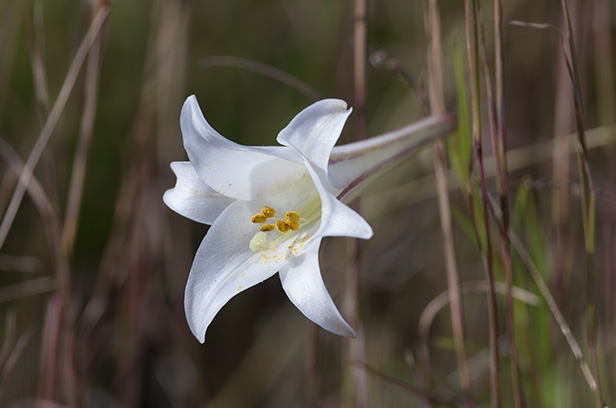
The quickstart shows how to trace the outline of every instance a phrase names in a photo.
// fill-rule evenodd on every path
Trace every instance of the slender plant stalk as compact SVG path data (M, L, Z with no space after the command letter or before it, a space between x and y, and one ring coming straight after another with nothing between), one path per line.
M84 108L82 114L80 132L72 170L63 230L62 235L62 244L67 253L72 252L76 234L81 205L89 149L92 139L98 101L98 96L100 69L103 50L103 44L108 26L108 19L106 19L98 34L87 59L84 93ZM101 8L110 6L110 0L97 0L92 9L91 18L94 19Z
M345 299L344 308L350 325L354 327L358 335L358 338L345 338L346 347L344 366L347 377L345 383L346 386L344 391L343 406L348 407L360 407L364 408L369 407L368 380L366 371L360 366L356 365L352 363L365 361L365 348L363 334L363 330L359 314L359 276L361 261L361 251L359 239L351 239L347 241L347 256L345 272Z
M2 1L0 4L0 112L5 112L6 102L14 103L6 97L10 94L10 87L8 86L11 80L11 64L17 59L16 46L19 42L18 39L22 17L30 2L24 1Z
M5 316L5 328L4 330L2 346L0 350L0 373L3 373L4 369L9 358L11 354L11 351L13 348L16 336L16 314L14 309L10 308L7 312ZM0 385L0 395L3 388Z
M199 61L201 68L220 67L228 67L237 68L252 72L274 79L291 87L297 90L313 101L322 100L322 96L312 87L298 78L286 72L269 65L248 59L235 56L220 55L218 56L207 56Z
M39 116L42 126L49 115L50 107L47 76L47 70L45 66L46 56L46 52L43 1L38 0L32 3L27 2L32 9L27 12L33 17L25 19L27 36L29 40L30 61ZM49 148L46 148L41 159L41 181L53 205L60 208L60 197L59 199L57 170L54 143L53 138L49 142Z
M354 50L353 57L354 55L354 107L356 115L356 140L363 140L366 136L366 122L365 117L366 95L366 72L367 50L367 0L354 0L354 38L353 42Z
M598 94L600 123L614 125L616 117L616 96L614 92L615 79L613 69L613 41L611 30L610 18L614 3L610 0L595 0L593 18L593 35L595 75L596 79L595 88ZM612 273L605 273L603 282L604 294L603 308L607 330L604 331L615 333L616 329L616 300L613 294L616 289L616 276ZM603 208L603 224L604 248L616 248L616 211L613 201L605 201ZM604 148L604 157L608 167L606 173L606 180L616 180L616 162L611 158L616 157L616 143L612 143L610 147ZM616 256L606 250L603 271L616 271ZM606 378L607 383L614 383L616 379L612 369L611 378ZM612 395L605 395L605 399L616 398L616 390L612 389ZM616 135L616 129L612 126L610 131L613 139ZM612 356L611 363L612 368L616 363L616 359Z
M497 191L503 216L503 228L500 228L500 241L502 262L507 290L505 302L506 306L505 311L507 337L509 343L511 368L513 403L515 408L522 408L522 396L519 372L519 366L517 349L515 337L515 324L513 299L511 290L513 286L512 267L510 249L510 243L506 232L510 223L510 217L508 197L508 180L506 150L505 110L504 97L504 66L502 28L502 0L494 0L494 37L495 79L494 93L489 67L485 42L485 33L480 4L478 2L479 22L481 33L481 54L486 87L488 111L495 162Z
M69 97L77 78L82 65L89 51L109 12L109 8L103 8L93 20L73 59L57 98L36 141L19 177L19 181L0 225L0 247L4 244L29 183L33 176L33 171L42 155ZM41 375L39 379L39 394L44 398L49 399L53 397L54 385L58 375L58 357L62 358L67 350L62 345L63 327L68 324L70 305L70 284L68 267L58 267L56 271L57 277L57 289L56 293L49 302L46 325L50 329L45 331L44 336L45 340L41 358ZM58 265L67 265L62 261L64 257L58 257ZM70 356L63 363L70 362Z
M60 246L61 227L60 222L59 215L38 179L33 175L27 187L27 191L32 199L44 221L50 252L55 264L55 269L58 275L63 275L68 274L69 265L67 256ZM24 170L24 164L20 157L4 139L0 138L0 155L3 159L10 167L13 173L18 177Z
M582 213L587 266L586 270L587 284L587 304L586 308L587 322L587 332L588 344L591 356L591 364L597 383L595 391L595 404L597 408L605 406L602 396L597 355L597 313L596 308L594 254L595 250L594 239L595 231L595 196L586 143L583 117L584 113L580 84L575 44L566 0L561 0L565 23L565 34L570 60L570 73L573 87L575 120L578 139L578 170L580 186Z
M45 222L49 248L54 260L56 276L68 276L69 267L68 258L61 245L61 224L57 186L57 179L55 175L55 158L53 152L53 140L49 140L50 148L44 152L43 161L44 170L40 185L33 174L26 189L37 205L39 211ZM43 18L43 3L38 1L33 4L32 13L32 21L27 17L26 22L26 27L31 44L30 49L30 64L32 68L32 76L41 123L45 122L49 115L49 94L47 90L47 71L45 65L45 38ZM18 168L17 177L24 171L24 165L19 157L7 143L2 141L5 158L14 169Z
M348 360L344 362L344 369L351 378L347 378L347 389L343 400L345 406L352 406L365 408L369 406L368 381L367 372L361 367L351 363L358 361L365 361L364 340L361 323L359 316L359 278L361 263L361 247L358 239L349 239L347 248L348 256L345 271L345 286L346 290L345 307L350 324L355 327L359 337L355 339L346 339ZM354 104L356 125L355 130L356 140L364 140L366 133L365 108L366 98L367 24L367 0L354 0L354 9L353 39L354 55L353 65L354 71ZM361 204L359 198L353 207L357 210Z
M318 360L317 358L319 349L318 334L318 326L308 321L305 326L306 338L305 343L306 345L304 353L305 375L306 380L305 384L306 390L306 399L308 406L319 406L319 383Z
M70 301L68 284L69 268L68 259L61 245L61 223L59 211L56 173L53 140L48 142L51 148L46 149L41 153L42 171L42 186L33 174L26 186L26 190L34 201L43 219L54 273L58 278L60 285L56 289L55 280L50 277L41 278L51 282L46 291L57 290L52 296L47 308L46 319L46 327L57 327L59 330L46 330L43 334L43 346L40 359L39 394L42 398L54 399L54 391L59 381L66 392L66 401L72 403L75 387L70 386L74 377L72 359L65 343L70 342L74 332L68 328L72 327L70 316ZM26 31L28 35L31 67L39 116L42 125L48 119L50 111L44 52L45 46L44 39L42 2L35 2L32 9L28 9L28 15L33 18L26 18ZM23 162L7 143L2 140L2 154L11 166L18 179L26 170ZM27 282L28 288L35 289L33 282ZM60 375L60 367L65 368ZM12 290L17 294L17 287Z
M78 387L76 385L78 379L74 371L74 319L75 315L71 305L68 259L66 247L62 244L60 226L57 225L58 237L54 241L58 253L62 255L60 259L62 268L58 275L58 290L48 302L46 327L52 328L44 333L45 342L49 342L49 346L43 346L41 361L42 365L41 369L42 373L39 384L39 395L45 399L54 399L54 389L62 390L65 394L56 396L56 398L62 398L70 405L76 405ZM89 55L98 35L101 31L110 11L110 7L107 3L104 7L100 7L92 17L90 28L86 34L77 54L84 49L79 66L83 65L83 60ZM67 74L67 79L79 71L76 65L71 65ZM53 108L47 122L54 114ZM75 67L75 73L71 75L71 70ZM50 128L49 136L51 136L52 128ZM42 151L46 145L41 145ZM31 167L33 171L36 164ZM87 43L87 49L83 45ZM74 62L78 59L76 55ZM54 109L58 104L57 100Z
M40 158L47 144L70 95L82 65L89 51L109 12L109 8L103 8L98 14L92 22L89 29L81 43L69 68L64 83L41 132L25 164L24 170L20 176L19 183L12 197L7 210L0 225L0 248L3 246L26 189L26 187L32 176L34 169Z
M564 60L572 85L573 93L572 97L573 101L577 140L578 176L579 180L586 259L587 300L586 305L587 327L587 337L589 349L591 356L591 364L596 380L591 387L595 398L595 406L599 408L604 406L599 378L599 367L597 353L597 313L596 308L594 254L595 248L594 240L595 230L595 214L596 200L588 156L588 151L583 121L584 111L582 100L573 32L566 0L561 0L565 30L556 30L562 35ZM554 28L553 26L542 24L521 24L535 28ZM567 157L563 152L560 156Z
M497 308L494 284L493 265L488 211L487 204L487 191L483 161L481 123L479 80L478 22L476 0L465 0L465 11L467 46L467 53L471 90L473 152L478 164L482 198L482 206L486 238L486 266L490 290L488 294L489 330L491 357L490 382L492 401L492 407L501 407L498 332L498 321ZM472 154L469 164L469 178L467 182L467 191L470 215L476 230L480 250L482 245L479 239L478 223L476 223L473 199L472 180L471 175L473 156Z
M434 146L435 154L435 173L445 259L445 264L451 313L451 321L461 385L464 389L466 404L470 407L474 406L472 394L471 378L467 362L467 356L465 344L464 315L462 298L459 286L459 277L455 253L449 194L447 186L445 145L443 141L437 141ZM440 114L445 113L445 107L442 77L442 67L440 25L440 15L436 0L426 0L424 4L426 33L429 40L428 57L428 80L430 108L432 114ZM427 378L424 382L427 386L431 379Z
M397 378L382 372L373 367L361 362L356 362L355 364L360 366L367 371L367 373L387 384L397 387L417 396L424 396L425 390L416 386L407 383ZM429 396L430 403L440 407L455 407L459 406L459 401L447 401L431 396Z
M45 57L44 51L45 47L43 28L43 2L35 2L32 9L33 23L30 23L30 19L27 19L27 27L30 34L32 44L31 49L31 64L35 86L34 89L42 120L44 120L49 114L49 95L47 89L47 74L44 63Z
M44 221L48 241L57 276L69 275L68 259L60 244L60 221L56 209L53 205L35 176L33 176L27 186L27 190L37 207ZM41 361L41 373L39 385L39 391L44 397L52 398L54 379L58 378L56 368L57 364L58 346L60 335L59 331L52 331L46 330L43 345ZM16 175L23 173L24 164L14 150L4 140L0 138L0 154ZM24 286L24 290L41 293L55 289L55 283L53 279L47 276L18 286ZM46 326L53 325L58 326L62 325L62 315L58 314L52 316L51 311L52 305L60 303L64 297L55 295L50 302L47 312L49 317ZM20 291L17 286L11 288L5 287L6 292L10 299L28 294L28 292ZM69 381L73 376L71 372L61 377ZM0 368L4 359L0 358ZM55 322L50 321L51 317L55 319ZM65 337L70 337L68 332Z
M570 348L591 391L596 394L598 386L594 376L588 364L585 360L580 346L570 328L556 301L550 291L548 286L542 277L530 254L519 237L510 225L508 233L512 246L520 256L541 294L547 304L549 309L557 323ZM497 220L502 220L502 215L495 201L490 197L491 210Z
M17 340L14 344L6 362L0 372L0 402L4 403L4 395L9 387L1 386L8 383L12 375L13 377L18 362L23 361L22 358L24 351L27 345L33 337L36 330L34 325L30 325Z
M573 105L571 93L569 89L569 80L567 72L567 63L558 65L556 76L555 106L553 139L552 180L557 185L569 186L570 182L570 174L571 160L570 143L566 135L570 132ZM555 291L556 299L562 304L565 300L571 277L571 252L570 207L571 196L565 188L553 190L551 196L552 209L551 214L554 233L554 251L553 249ZM560 35L564 38L564 34L558 28L554 27Z

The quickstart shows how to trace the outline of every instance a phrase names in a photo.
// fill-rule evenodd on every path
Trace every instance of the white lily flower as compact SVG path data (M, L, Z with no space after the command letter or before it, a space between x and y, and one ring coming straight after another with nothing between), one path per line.
M333 99L318 101L301 112L278 134L277 141L283 146L257 147L239 145L223 137L210 126L203 116L195 96L190 96L184 104L181 115L181 128L189 162L171 162L171 167L178 179L175 187L165 192L163 199L169 208L188 218L211 226L197 251L189 276L185 293L185 311L191 331L200 342L204 343L206 330L219 310L235 295L263 281L278 272L285 292L296 307L307 317L325 329L340 335L355 336L353 329L345 322L328 293L321 276L318 259L319 246L324 236L342 236L369 239L373 230L362 217L342 202L352 199L364 183L407 155L419 145L450 132L455 125L455 119L443 116L431 118L400 130L360 142L334 147L351 110L344 101Z

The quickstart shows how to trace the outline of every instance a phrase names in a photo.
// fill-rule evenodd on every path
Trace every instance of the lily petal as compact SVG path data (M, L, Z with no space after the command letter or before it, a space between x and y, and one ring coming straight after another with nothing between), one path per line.
M291 268L287 267L280 271L280 276L283 288L290 300L305 316L325 329L336 334L355 337L355 332L342 317L331 298L325 286L320 273L318 258L320 239L313 241L302 255L295 259Z
M287 265L291 256L286 244L266 251L254 252L249 248L249 243L255 232L255 227L250 220L251 216L260 210L260 205L237 200L224 210L209 230L198 250L190 272L185 292L185 309L188 322L192 332L200 342L204 343L206 330L220 309L235 295L265 280Z
M194 94L187 99L182 109L180 122L184 140L184 145L191 163L204 183L220 194L242 200L255 200L262 199L267 196L268 192L280 190L291 186L305 175L301 157L296 151L281 146L261 147L255 147L239 145L225 138L212 128L203 115Z
M338 99L325 99L317 102L306 108L294 117L288 125L277 135L277 140L281 145L293 147L326 175L331 151L340 136L345 123L352 110L347 108L346 102Z
M310 163L306 162L306 166L320 195L322 208L320 226L316 235L317 237L332 236L344 236L364 239L368 239L372 237L373 231L371 227L363 217L332 195L326 186L327 180L320 176L318 171L312 167Z
M198 222L211 225L227 206L229 206L234 200L228 197L220 195L204 183L199 177L190 162L172 162L170 166L177 178L175 187L166 191L163 196L163 200L168 207L179 214L192 220Z

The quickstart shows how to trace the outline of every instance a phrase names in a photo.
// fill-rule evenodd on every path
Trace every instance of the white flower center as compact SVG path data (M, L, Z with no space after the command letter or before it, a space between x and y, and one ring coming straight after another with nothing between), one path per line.
M251 218L251 222L255 224L262 224L249 243L250 249L255 252L274 248L279 244L289 238L291 235L296 234L299 229L316 221L321 218L321 201L319 196L315 194L315 197L297 211L286 211L284 215L284 219L276 216L276 211L273 207L264 206L260 213L256 214ZM268 233L274 234L279 232L278 236L271 240L268 239Z

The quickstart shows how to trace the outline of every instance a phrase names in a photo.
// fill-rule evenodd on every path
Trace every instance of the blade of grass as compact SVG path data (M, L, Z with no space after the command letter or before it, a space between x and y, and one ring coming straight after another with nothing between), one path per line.
M467 357L465 345L464 314L462 300L459 287L459 277L455 253L449 194L447 185L446 170L446 157L445 142L437 141L434 146L435 154L435 160L434 164L440 217L444 249L446 274L449 291L451 314L451 321L461 385L464 390L466 405L470 407L474 407L471 379L467 364ZM435 0L424 1L425 27L429 45L427 62L428 82L428 93L430 104L430 110L432 114L440 114L445 113L445 106L442 73L440 14ZM430 380L429 375L424 381L425 386L429 388ZM429 364L425 364L425 369L429 369Z
M34 1L32 13L33 17L33 23L30 19L26 19L26 30L30 39L31 44L30 51L30 58L34 82L35 84L34 89L39 109L39 114L42 121L49 116L49 100L47 74L44 62L45 60L45 44L43 16L43 1Z
M541 401L550 387L546 385L548 378L554 378L553 372L554 352L550 339L549 309L543 301L543 306L532 310L524 304L516 304L516 319L520 367L524 367L525 379L525 398L528 406L544 406ZM544 233L540 215L536 205L532 188L533 182L530 176L526 175L515 192L511 213L511 227L518 231L523 231L523 236L533 260L538 268L545 273L548 269L546 260L549 242ZM519 257L514 253L512 257L513 269L519 286L526 287L535 287L527 273ZM544 275L545 280L551 278Z
M233 373L228 377L220 390L214 395L206 406L207 408L226 407L240 407L249 406L256 401L263 401L268 392L273 392L280 383L282 376L289 372L284 369L294 363L299 350L303 347L302 337L297 335L301 330L301 323L295 319L289 318L295 312L287 308L282 308L265 321L263 329L259 331L242 357ZM238 392L237 384L243 384L242 392ZM266 371L262 369L268 367Z
M415 195L405 205L410 206L423 201L432 199L437 195L435 174L431 173L423 177L400 184L396 187L385 191L381 191L377 194L371 194L363 197L367 201L375 200L379 201L393 199L403 191L415 191ZM552 156L553 144L551 140L541 142L507 151L508 170L510 173L531 167L549 161ZM458 137L447 137L448 153L452 166L447 175L449 192L459 188L460 182L460 173L456 162L462 159L456 139L462 139L463 127L458 125ZM616 140L616 127L605 126L586 131L587 141L587 146L590 150L613 145ZM557 184L549 180L538 179L531 182L533 189L560 189L568 191L572 196L580 193L576 185L568 185ZM612 205L616 193L609 190L596 189L594 193L604 201L606 205ZM495 161L493 156L487 156L484 161L486 176L487 180L495 177ZM576 134L566 136L570 142L570 151L576 151ZM524 179L510 181L510 188L520 184ZM463 174L466 174L469 166L465 164Z
M40 278L24 281L24 282L11 285L5 285L0 288L0 303L2 303L21 298L35 295L52 291L55 287L54 283L54 279L48 276L45 276Z
M451 137L447 139L447 151L452 169L458 179L460 186L465 186L469 176L469 169L468 164L470 160L472 142L468 101L468 95L464 65L464 55L462 50L456 46L454 56L454 64L456 85L458 109L458 133L457 137Z
M588 343L591 355L591 362L597 381L596 386L593 390L595 398L595 406L600 407L604 405L599 380L599 368L597 354L597 317L595 291L594 245L595 225L595 190L593 185L588 156L588 149L583 121L583 108L575 47L567 4L565 0L560 0L564 16L564 32L548 24L540 24L513 22L517 25L540 29L551 28L556 30L561 36L565 64L572 86L574 111L577 139L578 176L580 184L580 190L586 259L587 303L586 311L587 319L587 333ZM569 155L562 153L563 160ZM557 259L561 258L557 253ZM561 173L565 173L564 169Z
M6 391L6 387L2 385L9 383L9 380L22 356L26 346L33 336L36 328L30 325L17 340L13 346L9 355L0 373L0 404L4 405L3 403L4 395Z
M590 368L585 360L580 346L572 332L545 281L542 277L530 254L521 240L510 225L508 233L510 241L513 247L520 256L550 310L569 346L573 355L577 362L591 391L595 394L597 389L597 383ZM491 209L495 218L502 222L502 215L494 199L490 198Z
M345 286L344 307L350 325L355 327L358 337L354 339L344 338L344 344L346 360L343 362L345 375L342 405L350 407L368 407L370 399L367 373L363 370L351 364L352 361L365 361L365 348L363 330L359 314L359 280L361 264L361 248L359 239L348 239L347 244L347 259L345 271ZM367 0L354 0L353 39L354 100L355 118L355 141L366 139L366 121L365 117L366 95L367 30ZM353 207L358 212L362 202L357 198Z
M578 175L581 191L582 217L584 229L584 238L586 254L587 300L586 307L588 344L591 357L591 365L597 382L594 391L596 408L601 408L605 406L602 396L597 350L597 334L598 330L595 289L595 277L594 258L595 246L594 242L595 228L595 198L593 182L586 143L584 124L584 112L578 68L577 56L568 8L566 0L561 0L561 4L565 22L565 35L570 62L570 74L573 88L575 120L578 138Z
M20 175L19 183L14 192L6 212L0 225L0 248L3 246L26 189L27 185L32 177L33 171L41 156L51 136L75 83L84 60L98 33L109 12L109 8L103 8L94 19L82 41L74 57L58 96L39 136L27 160L23 171Z
M4 111L7 98L10 94L10 89L11 85L9 81L14 60L15 60L18 41L17 36L19 35L21 19L24 7L27 7L28 2L16 0L4 1L0 3L0 120Z
M482 149L481 112L479 82L478 20L476 0L465 0L465 10L467 53L467 62L469 70L471 93L473 149L469 166L469 175L472 174L473 162L477 160L479 171L483 220L485 231L485 257L485 262L490 290L488 294L490 353L491 358L490 381L492 407L497 408L501 406L500 374L498 335L499 326L494 282L493 264L487 198L487 192ZM477 237L480 251L482 247L475 212L474 199L471 176L467 182L467 191L469 210L473 224L477 233Z
M104 41L108 27L108 15L107 15L87 57L84 93L84 105L81 120L80 133L75 154L70 183L62 235L62 243L64 250L68 253L72 252L76 234L83 192L88 154L93 134L98 98L99 81ZM111 0L98 0L92 7L91 14L92 24L101 9L110 7Z
M419 342L419 348L430 362L429 347L430 329L437 315L450 301L450 295L448 290L438 295L430 301L423 310L420 316L418 327ZM490 289L490 285L488 281L484 280L478 281L469 281L461 283L459 289L464 296L473 293L488 293ZM531 306L538 306L541 302L541 298L519 287L514 287L512 290L512 295L515 299ZM498 294L506 295L508 289L505 283L501 282L495 282L494 288Z
M494 0L494 44L496 88L494 96L485 42L485 30L479 2L478 7L480 34L480 52L483 68L487 98L487 106L496 170L496 182L503 218L503 227L500 231L501 254L505 280L508 288L505 311L506 328L510 351L510 361L514 407L521 408L522 404L522 394L520 382L518 356L515 337L515 320L513 302L511 291L513 284L510 245L506 232L510 221L508 197L508 190L505 135L504 102L502 39L502 5L500 0Z
M3 368L7 361L10 355L16 335L16 314L15 310L11 308L7 312L5 316L5 329L3 335L3 340L2 347L0 350L0 372L2 372Z
M27 256L5 255L0 255L0 270L9 271L15 271L27 273L37 273L41 271L43 264L40 259L33 257Z
M52 259L55 261L56 279L49 277L44 277L4 288L0 294L0 301L14 299L20 297L52 291L56 288L56 280L65 277L69 277L69 270L68 259L60 244L60 222L59 217L36 177L33 176L27 186L27 190L35 203L44 220ZM51 396L53 381L56 376L56 369L57 355L62 353L57 347L60 341L60 330L53 332L45 331L43 339L43 348L41 358L41 374L39 380L39 388L45 397ZM61 311L57 313L51 313L50 310L54 304L62 306L62 303L67 311L70 299L67 287L60 288L60 294L52 297L57 300L48 302L46 327L55 325L68 324ZM0 139L0 152L15 174L24 174L24 165L20 158L4 140ZM67 330L63 340L70 341L72 331ZM73 368L69 361L64 361L64 369L69 370ZM75 377L70 373L64 373L65 382ZM55 323L49 320L55 318ZM68 287L68 282L64 283Z
M306 401L309 406L319 406L319 400L320 386L319 388L320 377L318 367L318 359L317 359L319 351L318 331L319 327L310 321L305 323L305 338L304 367L304 373L306 393Z
M615 82L613 66L613 38L611 30L611 19L614 3L609 0L597 0L592 3L594 7L592 32L594 51L595 81L595 88L597 93L599 116L599 122L603 124L614 124L616 119L616 96L613 91ZM613 294L616 290L616 278L613 273L605 273L603 281L603 311L607 328L603 333L616 332L616 303ZM603 206L603 226L604 248L616 248L616 209L613 201L606 201ZM604 159L607 163L606 178L613 186L616 182L616 162L611 158L616 157L616 143L604 149ZM616 257L613 252L605 251L603 266L604 271L616 271ZM607 384L616 384L615 370L608 371L604 377ZM610 396L610 390L607 386L605 399L616 399L616 389L612 387ZM616 360L612 356L611 363L612 368L616 365ZM616 129L612 129L612 137L616 137Z
M64 276L68 275L69 266L66 254L59 245L60 241L60 218L57 210L52 204L44 189L36 177L33 174L27 186L27 191L36 206L44 221L51 256L54 261L57 276ZM19 156L5 140L0 137L0 155L7 163L14 174L18 176L24 172L24 164Z
M572 131L573 104L568 73L567 58L563 42L562 51L565 56L558 64L555 81L555 99L553 133L554 144L552 170L552 179L556 184L567 185L571 183L571 156L565 135ZM571 214L571 197L565 189L556 189L551 192L552 224L555 244L553 248L553 259L556 266L555 271L555 295L558 302L563 305L569 292L570 284L573 277L572 264L572 253L573 237L570 224ZM564 34L559 28L558 32L562 37L560 41L564 41Z
M426 343L429 336L430 328L438 312L444 308L450 301L449 289L432 299L424 309L419 320L418 331L423 342ZM459 290L464 294L487 292L491 289L488 281L484 280L468 281L460 284ZM541 298L522 288L515 286L512 290L513 297L520 301L532 306L536 306L540 304ZM506 295L508 289L506 283L496 281L494 286L497 293Z
M91 24L80 45L74 57L53 107L40 133L20 174L19 181L0 225L0 248L4 243L28 186L33 176L33 172L42 155L70 95L87 54L109 11L108 9L102 9ZM48 399L53 397L55 379L57 378L57 367L58 357L62 359L66 351L61 344L62 340L60 327L67 322L65 318L71 316L69 304L70 300L70 285L68 268L57 268L57 290L50 303L46 317L46 327L55 329L46 330L44 335L45 339L41 357L41 374L39 378L39 392L42 397Z
M416 386L412 385L402 381L394 377L382 372L371 366L363 362L357 361L353 363L353 364L363 368L364 370L372 376L377 378L386 383L403 389L415 395L424 396L425 390ZM430 396L429 399L434 403L439 405L437 406L457 406L460 404L455 404L452 402L447 402L443 401L438 398Z
M316 101L322 98L318 92L309 85L286 72L271 66L258 62L235 56L210 56L202 58L199 62L202 68L219 67L230 67L243 69L252 72L277 80L296 89L312 100Z
M32 18L26 18L25 23L29 46L30 62L40 122L42 127L49 114L50 108L47 74L47 67L45 66L46 56L45 50L46 46L45 39L44 8L44 2L41 0L37 0L32 3L28 2L28 15L32 15ZM41 181L54 207L59 207L60 198L59 200L57 168L54 142L52 138L48 143L48 148L45 150L41 159Z
M109 12L109 8L102 8L93 20L80 45L71 63L57 98L53 106L22 170L19 175L19 180L0 225L0 248L3 246L25 193L33 177L34 170L41 157L72 91L83 63L99 31ZM65 317L71 316L70 309L70 284L68 267L58 267L56 271L57 275L57 290L49 304L46 316L46 327L51 329L44 331L44 345L41 356L41 374L39 378L39 393L42 398L49 399L53 397L55 379L57 378L57 369L58 357L63 358L66 351L61 344L61 326L67 323ZM51 239L50 244L58 244L58 239ZM65 260L64 256L58 259Z

